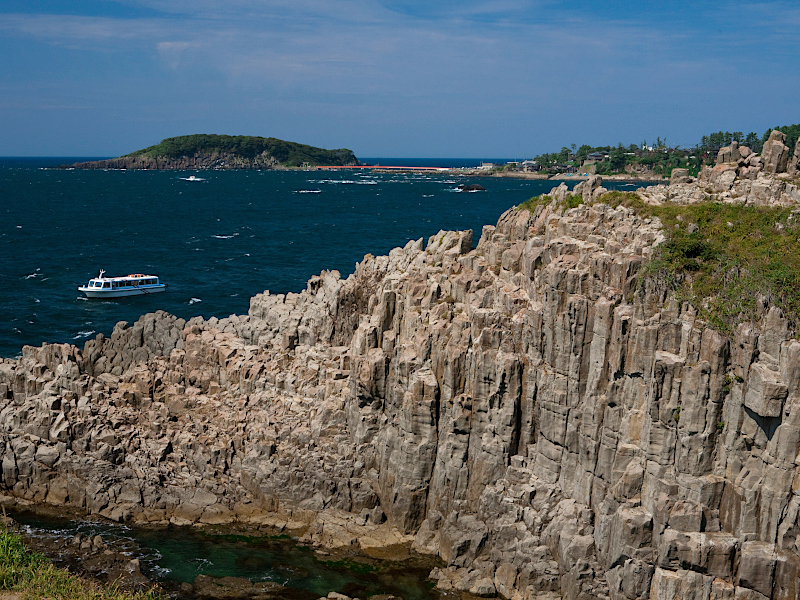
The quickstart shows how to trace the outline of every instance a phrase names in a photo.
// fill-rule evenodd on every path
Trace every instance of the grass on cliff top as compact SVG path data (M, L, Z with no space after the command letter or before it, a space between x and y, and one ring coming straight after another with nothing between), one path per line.
M642 202L636 193L614 191L603 195L599 202L616 207L622 205L634 209L640 216L660 218L667 238L643 270L644 279L667 287L677 299L691 302L711 325L729 335L738 322L758 320L762 314L761 303L773 304L781 309L795 331L800 330L800 214L790 208L740 206L710 201L687 205L671 204L656 207ZM519 207L533 211L540 205L552 201L547 195L527 200ZM583 203L579 196L569 196L561 204L568 209ZM689 232L689 224L697 224L697 231Z
M19 535L8 532L4 526L0 525L0 591L18 592L21 600L156 600L160 597L152 593L142 594L128 594L117 591L114 587L103 587L96 583L87 581L71 574L66 570L54 567L43 555L30 551L26 548Z

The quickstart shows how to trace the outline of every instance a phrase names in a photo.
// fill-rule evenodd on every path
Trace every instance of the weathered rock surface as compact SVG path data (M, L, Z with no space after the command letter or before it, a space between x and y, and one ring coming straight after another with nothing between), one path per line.
M689 183L693 182L695 180L689 176L689 171L685 168L676 168L672 170L670 178L670 185Z
M688 203L704 201L709 199L729 203L759 206L793 206L800 203L800 184L798 166L800 162L800 148L796 148L794 157L789 161L789 150L784 144L786 135L775 129L764 147L762 155L755 154L747 146L740 146L735 142L719 151L716 165L703 167L696 180L689 177L687 169L673 169L669 185L660 185L636 190L645 202L660 204L667 202Z
M796 176L800 175L800 140L799 138L795 146L794 152L789 164L788 168L788 172L790 176Z
M784 143L786 140L786 134L778 130L773 130L762 149L762 159L764 171L770 173L785 173L790 154L790 150Z
M254 583L245 578L233 577L213 577L205 575L199 575L192 584L184 584L181 588L182 596L190 597L199 600L270 600L282 597L280 593L284 588L278 584L268 581Z
M225 152L216 151L196 153L191 156L171 157L151 157L142 155L132 156L124 156L118 158L84 162L64 166L81 169L130 169L153 170L226 170L272 169L280 167L277 159L266 152L260 154L253 157L245 157Z
M314 544L378 550L411 543L418 552L438 554L447 566L432 573L440 589L513 599L798 598L800 561L800 345L779 309L767 309L759 322L741 324L729 340L698 319L692 307L669 300L665 290L639 286L641 267L664 237L659 222L601 204L565 210L554 203L530 212L512 209L484 230L475 250L471 232L442 232L379 257L367 256L346 281L329 271L311 279L302 294L254 296L247 315L184 322L162 312L147 316L79 349L65 344L24 349L22 358L0 363L0 449L3 489L32 501L75 506L114 519L184 524L250 521L293 532ZM692 183L641 192L645 201L695 200ZM595 200L603 181L594 177L578 193Z

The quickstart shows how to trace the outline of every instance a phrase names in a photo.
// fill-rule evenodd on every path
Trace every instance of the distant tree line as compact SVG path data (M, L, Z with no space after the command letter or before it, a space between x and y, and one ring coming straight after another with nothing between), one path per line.
M305 163L312 165L327 165L338 166L358 163L352 151L345 149L329 150L277 139L251 136L235 136L208 134L195 134L164 139L158 144L132 153L126 156L140 156L176 158L198 154L226 153L249 159L252 159L266 152L284 166L301 166Z
M651 171L655 174L669 175L675 167L689 168L689 173L696 176L703 164L713 164L720 148L730 145L734 140L756 152L760 153L772 130L777 129L786 134L786 145L793 149L800 135L800 124L771 128L760 136L753 131L745 135L741 132L717 132L702 136L700 143L690 148L683 149L678 146L668 146L665 138L649 143L645 140L640 144L631 144L627 147L620 143L616 146L564 146L560 152L540 154L532 159L535 170L548 173L571 172L578 172L590 157L594 165L595 173L606 175L646 170Z
M760 153L771 132L776 129L781 131L786 134L787 138L785 143L789 147L793 149L800 134L800 124L785 126L775 127L768 130L760 137L754 132L750 132L746 136L741 132L717 132L702 137L698 148L705 152L716 153L721 148L730 145L734 140L740 144L748 147L756 153Z

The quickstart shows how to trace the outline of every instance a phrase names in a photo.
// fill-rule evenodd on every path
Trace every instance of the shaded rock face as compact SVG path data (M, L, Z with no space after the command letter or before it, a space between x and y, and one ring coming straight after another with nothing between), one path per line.
M690 178L688 169L684 168L676 168L672 170L670 178L670 185L688 183L690 183L695 180L691 177Z
M260 154L253 157L245 157L225 152L214 152L210 153L202 152L191 156L169 157L130 156L104 160L77 163L68 167L83 169L137 169L160 170L236 170L259 169L273 169L279 166L278 160L266 152Z
M764 172L773 173L781 173L786 171L787 166L790 155L790 149L784 143L786 140L786 134L778 130L773 130L770 135L768 140L764 145L762 149L762 159Z
M554 204L530 212L510 209L472 245L472 232L442 232L379 257L367 256L348 280L325 271L298 294L254 296L247 315L185 322L160 312L87 343L83 351L66 344L24 348L22 359L0 363L0 449L3 489L32 501L71 505L115 519L184 524L252 521L304 532L305 540L330 546L372 548L412 541L416 550L440 555L447 567L433 571L439 588L514 599L797 598L800 564L800 346L779 310L769 308L758 323L742 323L729 340L699 321L691 307L670 301L665 290L640 285L641 267L664 237L658 220L642 219L624 207L584 206L565 211ZM592 198L603 182L595 178L579 191Z
M717 164L738 162L743 157L739 149L739 145L737 141L733 141L730 146L724 147L719 150L716 161Z
M800 139L797 140L792 158L789 164L788 171L791 176L796 176L800 175Z

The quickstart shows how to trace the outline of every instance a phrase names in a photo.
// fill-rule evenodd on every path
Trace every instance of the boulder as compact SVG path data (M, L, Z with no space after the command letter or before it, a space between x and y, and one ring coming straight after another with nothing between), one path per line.
M670 178L670 185L687 183L691 183L693 180L693 178L689 176L689 171L685 168L676 168L672 170Z
M763 171L770 173L781 173L786 172L789 159L789 149L784 143L786 139L786 134L778 130L773 130L770 135L768 141L763 145L761 157L763 164Z
M739 144L737 141L733 141L730 146L727 146L720 149L716 160L716 164L733 163L738 163L742 156L739 150Z

